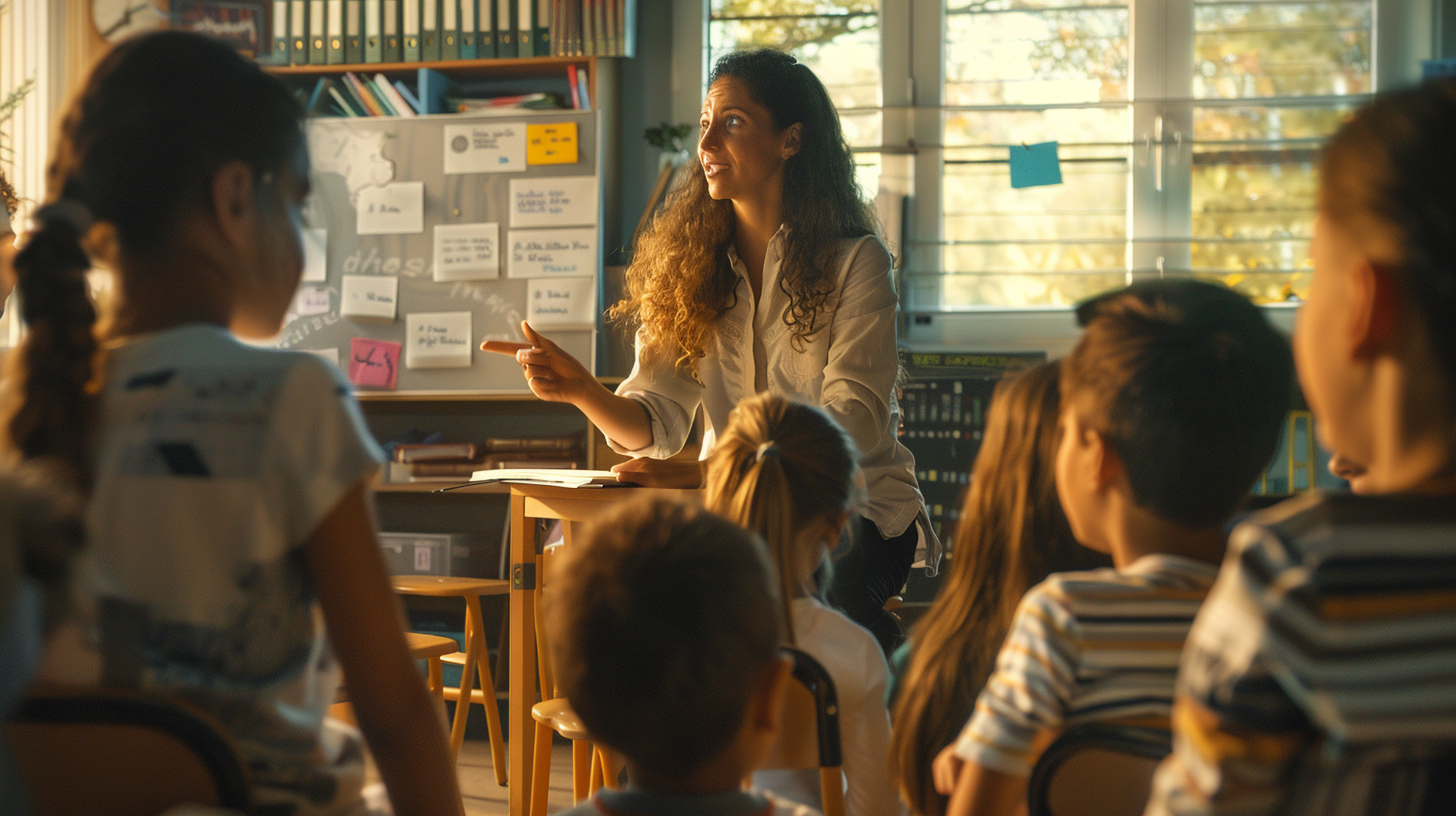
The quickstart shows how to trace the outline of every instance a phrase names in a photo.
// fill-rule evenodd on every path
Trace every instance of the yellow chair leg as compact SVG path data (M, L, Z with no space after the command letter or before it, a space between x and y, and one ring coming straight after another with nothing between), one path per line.
M466 646L466 659L462 669L461 682L453 724L450 733L450 747L452 762L457 762L459 751L463 741L474 685L474 675L479 658L480 651L484 649L483 639L474 637L469 620L469 604L467 603Z
M615 754L608 749L597 747L597 753L602 757L601 762L604 786L612 790L618 790L620 785L621 764Z
M427 659L429 689L434 696L443 722L445 709L444 702L444 694L442 670L442 661L438 656Z
M589 795L595 795L602 785L603 776L602 772L600 752L593 748L591 752L591 765L589 773L589 780L588 791Z
M588 796L591 778L593 745L587 740L572 740L573 799L573 804L579 804Z
M547 808L547 801L549 794L549 784L551 769L551 757L552 729L538 722L535 726L535 750L531 783L531 799L530 816L545 816Z
M507 785L507 762L498 707L495 696L496 689L495 674L490 670L488 650L484 641L484 628L479 596L467 599L467 616L474 615L474 631L481 633L482 644L478 654L478 673L481 687L494 773L498 785L503 787ZM486 678L491 678L492 682L487 685Z

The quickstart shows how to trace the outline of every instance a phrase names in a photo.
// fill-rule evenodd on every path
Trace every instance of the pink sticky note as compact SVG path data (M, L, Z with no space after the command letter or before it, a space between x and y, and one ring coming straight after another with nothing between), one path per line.
M400 343L357 337L351 339L348 366L348 375L351 382L360 386L378 387L392 390L396 388L397 377L402 347Z

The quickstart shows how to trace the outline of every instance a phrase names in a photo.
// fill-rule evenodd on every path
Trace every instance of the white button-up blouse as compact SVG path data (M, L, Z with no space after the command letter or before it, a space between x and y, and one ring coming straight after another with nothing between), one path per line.
M770 241L764 265L761 302L755 304L746 268L730 243L727 256L738 278L734 305L723 315L705 356L698 361L698 381L669 361L651 365L638 354L633 370L615 393L642 403L650 417L653 441L642 449L628 450L608 439L613 450L636 457L666 458L681 451L700 403L707 419L702 455L705 459L737 403L756 392L755 336L763 340L768 390L822 408L843 427L858 448L869 500L861 512L888 538L900 535L922 514L924 504L915 475L913 456L898 440L899 407L894 394L897 373L896 320L898 301L891 276L892 260L882 243L872 235L845 240L834 293L825 307L832 320L796 349L782 317L790 303L778 282L786 230L781 228Z

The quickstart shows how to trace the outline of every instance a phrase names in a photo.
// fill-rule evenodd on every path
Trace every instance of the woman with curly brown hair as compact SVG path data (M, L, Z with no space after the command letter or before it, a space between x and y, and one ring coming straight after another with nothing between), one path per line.
M699 463L661 462L682 449L700 405L708 423L702 454L706 457L734 407L743 399L765 390L821 407L846 430L858 449L869 497L853 548L837 560L830 598L890 649L901 638L897 625L881 606L903 587L923 528L929 536L911 454L895 439L899 411L893 392L898 369L892 260L876 234L876 223L855 182L853 161L825 87L807 67L777 50L757 50L727 54L715 65L701 115L696 167L643 237L627 274L629 296L610 312L637 325L635 368L614 394L602 387L586 368L528 326L523 326L529 345L488 342L484 349L516 353L533 392L545 400L573 402L603 431L613 448L635 458L617 467L620 479L655 486L697 487L703 476Z

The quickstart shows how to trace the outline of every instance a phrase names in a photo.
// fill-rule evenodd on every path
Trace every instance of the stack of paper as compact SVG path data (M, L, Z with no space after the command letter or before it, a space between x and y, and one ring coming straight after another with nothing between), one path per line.
M610 471L594 470L505 468L476 471L471 478L471 483L511 483L534 484L573 488L595 488L624 485L616 480L616 474Z

